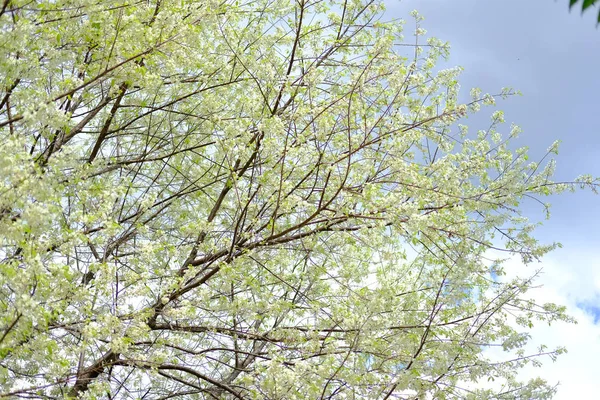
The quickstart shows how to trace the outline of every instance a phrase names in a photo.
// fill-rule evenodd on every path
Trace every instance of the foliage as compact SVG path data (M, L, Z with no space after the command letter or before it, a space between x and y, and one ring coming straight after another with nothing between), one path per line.
M539 244L532 235L534 226L518 211L521 201L597 184L589 176L570 183L552 182L553 163L528 162L526 149L512 150L510 140L520 132L517 126L501 136L502 112L494 111L489 129L475 133L457 123L497 98L473 89L470 103L458 102L460 68L437 70L436 61L448 53L448 44L432 38L425 40L419 14L412 14L418 29L403 41L403 23L382 21L382 2L361 0L148 0L4 0L0 13L0 381L0 397L55 398L325 399L450 398L547 398L554 390L540 379L520 383L519 369L544 354L555 357L562 348L526 355L527 331L535 321L570 320L561 307L528 300L536 273L525 272L522 278L504 279L501 259L491 263L485 258L493 248L520 255L525 262L535 260L555 246ZM507 352L505 361L490 360L484 350L501 345Z
M596 6L597 0L582 0L581 4L582 8L581 6L582 13L592 6ZM580 1L578 0L569 0L569 8L572 9L574 5L575 5ZM600 12L599 10L598 17L598 24L600 24Z

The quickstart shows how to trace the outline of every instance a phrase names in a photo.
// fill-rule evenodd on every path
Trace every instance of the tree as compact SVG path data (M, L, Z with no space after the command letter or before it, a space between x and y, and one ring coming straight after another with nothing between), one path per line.
M495 110L489 130L472 133L458 121L514 91L506 89L494 96L473 89L470 103L458 103L460 69L435 70L436 60L448 54L448 44L432 38L425 41L417 12L415 39L404 42L402 22L383 22L381 1L163 0L129 2L118 0L4 0L1 9L0 188L0 388L2 397L148 399L238 399L539 398L549 397L554 389L541 380L518 382L519 368L545 354L554 358L563 348L524 354L528 330L535 321L570 320L561 306L536 303L528 298L536 273L504 280L502 260L487 261L491 248L519 255L528 263L555 247L538 243L532 235L534 226L518 210L522 201L584 186L597 187L588 175L566 184L551 181L554 164L529 162L525 149L511 150L510 140L520 133L515 125L503 137L497 130L504 122L502 113ZM485 348L502 345L508 357L500 362L487 358ZM494 379L502 385L476 386L476 382Z

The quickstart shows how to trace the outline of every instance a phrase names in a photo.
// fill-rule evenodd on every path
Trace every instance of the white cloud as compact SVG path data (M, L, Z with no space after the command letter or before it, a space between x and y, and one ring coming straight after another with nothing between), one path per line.
M545 364L540 368L528 367L519 376L524 380L539 376L547 380L550 384L560 383L555 400L595 398L600 392L600 380L598 376L598 360L600 360L600 323L594 324L595 316L591 313L583 310L580 305L584 303L589 307L600 307L600 260L587 252L576 249L564 249L545 257L541 263L525 266L517 259L511 260L505 264L508 275L524 275L542 267L544 271L536 282L543 286L528 293L540 303L550 302L567 306L569 314L577 319L579 324L555 323L551 326L541 325L534 327L531 332L532 338L528 349L532 352L542 344L548 345L549 349L561 346L567 347L568 353L560 356L554 364L549 358L540 360Z

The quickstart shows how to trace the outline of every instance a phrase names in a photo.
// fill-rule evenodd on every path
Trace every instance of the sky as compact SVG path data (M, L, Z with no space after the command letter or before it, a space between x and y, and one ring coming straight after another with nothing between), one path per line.
M484 92L497 93L503 87L512 87L521 91L524 95L497 102L497 107L503 110L508 124L514 122L524 130L516 144L529 147L532 159L541 157L554 140L561 140L555 179L568 181L582 174L600 175L600 88L600 28L596 28L597 8L589 10L582 16L579 8L568 11L569 0L386 0L387 18L406 18L406 40L415 26L409 14L415 8L425 19L421 25L432 36L451 43L452 50L448 66L461 65L465 70L460 81L466 95L471 87L480 87ZM578 320L577 325L563 323L537 327L532 332L532 349L543 343L550 347L564 345L569 351L555 362L545 359L543 368L523 370L522 378L542 376L551 383L559 383L556 400L597 398L600 388L598 361L600 357L600 235L597 228L600 224L600 197L587 191L551 197L552 216L537 232L536 237L545 242L561 242L564 246L545 256L539 264L525 267L516 259L510 262L509 270L516 274L526 269L543 268L539 289L531 293L541 302L551 302L566 305L570 314ZM490 109L483 109L480 117L467 120L467 124L478 130L477 124L489 121ZM542 214L531 204L525 204L526 213L536 220Z

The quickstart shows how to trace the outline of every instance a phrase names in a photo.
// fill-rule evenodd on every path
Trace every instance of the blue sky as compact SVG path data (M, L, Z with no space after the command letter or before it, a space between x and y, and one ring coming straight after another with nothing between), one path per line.
M584 172L600 177L600 28L596 29L597 9L592 9L581 16L579 9L569 13L567 0L386 0L388 18L405 18L407 40L414 26L408 12L416 8L425 18L421 25L431 35L450 42L452 48L449 66L460 65L465 69L460 83L466 94L471 87L479 87L485 92L495 93L507 86L520 90L524 95L498 102L498 108L504 110L507 123L515 122L524 129L517 144L530 147L532 159L543 155L550 144L557 139L562 141L557 161L556 180L571 180ZM533 294L541 301L564 304L578 321L577 325L559 324L548 327L535 327L532 344L565 345L570 352L560 357L556 363L547 360L543 368L524 372L524 376L542 376L554 383L561 382L556 399L596 398L600 392L600 382L597 378L597 361L600 357L600 236L600 198L588 191L552 197L552 216L536 234L539 239L546 242L559 241L565 246L548 255L536 268L542 267L544 272L539 282L544 286ZM466 121L475 129L479 129L489 122L490 109L483 109L480 116ZM534 218L543 215L527 204L526 211ZM524 268L518 260L511 263L514 273Z

